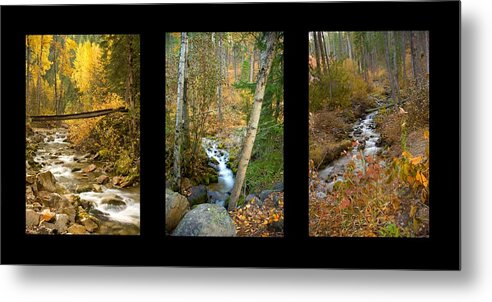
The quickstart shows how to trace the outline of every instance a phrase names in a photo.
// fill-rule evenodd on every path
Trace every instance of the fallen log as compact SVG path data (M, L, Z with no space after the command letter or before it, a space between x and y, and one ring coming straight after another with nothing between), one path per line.
M32 122L53 121L65 120L80 119L90 118L102 116L118 112L128 112L128 109L124 107L120 107L115 109L106 109L88 112L70 114L58 115L45 115L29 116Z
M383 109L391 107L395 105L395 103L389 103L391 104L387 104L379 107L367 109L364 111L367 113L369 113ZM401 101L400 105L406 102L409 99L406 99Z

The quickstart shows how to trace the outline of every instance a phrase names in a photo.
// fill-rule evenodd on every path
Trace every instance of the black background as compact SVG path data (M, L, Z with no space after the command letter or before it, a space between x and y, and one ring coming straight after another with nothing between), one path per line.
M416 269L460 269L459 186L459 91L460 2L423 2L408 3L197 4L187 5L13 6L1 8L1 110L1 153L2 174L1 185L1 222L2 264L54 264L212 266L369 268ZM430 30L430 168L430 238L308 238L308 31ZM285 238L237 238L165 237L165 178L164 174L165 64L164 33L181 31L284 31L285 93L284 105L285 109ZM25 34L101 34L106 33L141 34L141 236L50 236L25 235Z

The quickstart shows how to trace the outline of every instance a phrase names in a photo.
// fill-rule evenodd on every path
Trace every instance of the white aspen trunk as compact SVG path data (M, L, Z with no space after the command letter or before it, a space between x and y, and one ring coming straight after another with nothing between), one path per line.
M273 59L275 52L275 48L278 41L278 33L274 32L266 32L263 38L266 42L266 49L262 52L261 59L261 63L256 85L254 100L249 123L241 154L239 161L238 170L230 198L228 209L230 211L235 209L237 204L245 178L256 136L259 122L262 104L268 77L272 64Z
M217 37L218 41L217 57L219 64L219 80L217 86L217 115L219 123L223 122L222 121L222 83L223 79L222 66L222 34L224 33L218 33Z
M179 190L181 186L181 156L183 137L183 105L184 89L186 62L186 53L188 38L186 31L181 34L181 44L178 71L177 105L176 110L176 122L175 127L174 148L173 152L174 156L173 167L173 175L172 186L173 190Z
M353 58L352 47L350 39L350 36L347 32L347 42L349 57L351 61Z

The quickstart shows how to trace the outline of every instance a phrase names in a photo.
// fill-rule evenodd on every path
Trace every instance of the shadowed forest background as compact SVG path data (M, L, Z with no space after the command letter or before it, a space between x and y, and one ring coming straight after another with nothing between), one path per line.
M213 32L207 33L167 33L166 38L166 229L168 233L177 236L282 236L283 232L283 38L280 33L233 33Z
M309 109L309 136L310 177L309 194L310 236L359 237L429 237L429 39L428 32L418 31L394 32L310 32L309 37Z

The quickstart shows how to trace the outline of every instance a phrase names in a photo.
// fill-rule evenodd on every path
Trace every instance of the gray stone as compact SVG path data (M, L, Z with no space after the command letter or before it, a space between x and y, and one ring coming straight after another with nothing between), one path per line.
M39 190L43 190L51 192L55 192L57 188L56 187L56 180L52 173L49 171L45 171L47 172L42 172L38 174L37 175L37 180L38 188Z
M272 189L275 191L282 191L284 190L284 186L283 182L278 182L280 183L275 184Z
M36 226L39 224L40 214L31 209L27 209L29 210L26 210L26 226L29 227Z
M199 204L206 203L208 199L207 193L207 189L205 185L198 185L200 186L195 186L191 187L191 193L189 197L188 195L188 202L189 200L191 206Z
M263 201L271 194L276 191L272 190L265 190L263 191L259 194L259 197L262 202Z
M186 214L176 228L172 234L174 236L202 236L225 237L231 237L236 236L236 228L226 209L218 205L212 204L200 204Z
M176 192L166 189L165 210L165 217L166 231L170 232L175 229L178 224L190 207L188 200L182 195Z
M54 227L58 232L59 233L65 233L67 230L67 226L70 220L67 214L57 214L56 216L56 220L54 226Z

